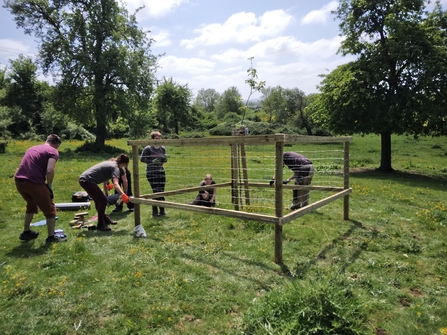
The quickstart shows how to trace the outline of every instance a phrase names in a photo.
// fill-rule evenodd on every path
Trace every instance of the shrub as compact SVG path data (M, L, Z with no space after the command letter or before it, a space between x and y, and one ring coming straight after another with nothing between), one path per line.
M60 134L61 137L66 140L72 139L73 140L90 140L95 139L95 135L94 135L81 126L75 124L71 122L69 122L66 129L62 130Z
M252 123L249 127L249 134L252 135L258 135L273 134L276 132L274 128L268 123L262 122L258 122L256 123Z
M0 141L0 153L5 153L6 151L6 149L8 142L4 141Z
M240 121L241 120L241 116L234 112L230 112L225 115L224 120L227 123L236 123Z
M316 136L333 136L330 131L329 131L325 129L319 128L317 128L313 130L313 135Z
M127 120L121 117L118 117L115 122L111 123L108 130L108 138L123 138L128 137L129 133L129 126Z
M174 133L165 133L164 135L163 133L163 138L168 139L180 139L180 136L178 134Z
M203 138L206 136L202 133L189 133L191 134L186 134L182 137L185 138Z
M353 335L368 334L365 326L366 314L362 309L360 303L350 289L350 283L342 279L338 274L327 277L323 275L314 280L306 282L296 281L287 285L282 289L278 289L270 292L255 302L253 306L244 314L242 328L244 334L294 334L298 335L319 334L334 334Z
M210 135L217 136L231 136L232 134L232 128L230 124L224 123L220 123L220 124L210 130Z
M110 157L112 157L116 156L122 153L126 153L127 151L110 145L100 146L97 145L96 142L90 142L88 141L84 143L84 144L74 150L78 153L83 152L85 152L103 154L107 154L112 156Z

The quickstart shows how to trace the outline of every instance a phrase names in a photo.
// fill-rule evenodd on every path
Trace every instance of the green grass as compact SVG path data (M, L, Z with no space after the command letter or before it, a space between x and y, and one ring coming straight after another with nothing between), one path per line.
M418 141L405 137L393 137L393 174L382 174L375 171L380 162L380 138L374 136L355 137L351 145L351 173L350 220L342 221L342 201L338 200L285 226L283 230L283 265L275 264L273 259L274 233L272 226L254 222L169 209L166 218L152 219L149 206L142 206L142 222L148 235L147 239L133 239L133 215L125 212L112 216L120 222L111 233L70 229L68 224L74 212L59 211L57 228L64 228L69 242L45 246L46 227L35 227L41 234L35 242L19 243L18 236L22 229L25 204L15 190L13 175L26 148L37 143L23 142L9 143L5 154L1 154L0 232L0 269L0 334L242 334L295 333L279 327L291 327L285 316L301 322L300 329L310 329L317 321L304 321L290 314L291 309L331 318L324 311L345 311L350 325L355 324L354 315L364 315L365 334L447 334L447 206L444 199L447 180L447 140L443 138L423 138ZM168 179L167 189L197 185L208 166L216 180L227 181L228 147L210 149L208 158L196 159L192 148L167 148L171 157L166 167ZM81 172L93 164L109 157L73 153L81 142L65 142L61 147L60 160L57 164L54 189L57 202L70 202L72 193L80 190L77 179ZM311 156L322 173L314 178L314 184L338 183L339 156L334 145L292 147ZM273 172L272 148L248 147L249 174L256 179L268 181ZM266 200L272 193L253 190L254 202L249 210L271 213ZM218 190L219 207L228 207L227 192ZM278 327L275 331L265 325L254 327L255 320L267 320ZM106 143L130 151L124 139ZM140 179L143 190L150 190L143 175ZM192 201L194 193L175 200ZM325 292L331 292L324 301L315 298ZM348 289L353 294L346 300L343 292ZM323 195L311 193L311 202ZM325 330L336 326L319 323ZM40 212L34 221L44 218ZM91 208L88 215L96 214Z

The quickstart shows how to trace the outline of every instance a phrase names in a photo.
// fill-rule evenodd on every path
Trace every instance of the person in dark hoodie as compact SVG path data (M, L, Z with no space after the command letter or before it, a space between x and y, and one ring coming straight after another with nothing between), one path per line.
M146 164L146 177L152 189L153 193L164 192L166 183L166 174L163 165L165 163L168 161L168 156L166 153L166 149L164 146L154 145L147 145L143 150L140 157L140 161ZM152 216L155 217L166 215L164 207L152 206ZM154 131L150 133L151 139L162 139L161 133L157 131ZM166 199L163 197L159 197L154 199L156 200L164 201Z

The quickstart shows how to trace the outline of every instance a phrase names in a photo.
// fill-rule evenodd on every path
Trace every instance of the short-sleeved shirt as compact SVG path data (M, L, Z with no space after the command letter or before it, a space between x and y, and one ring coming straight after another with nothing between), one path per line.
M52 158L58 161L59 155L58 150L54 148L48 144L42 144L35 146L31 147L26 151L18 168L14 176L17 179L25 179L32 183L39 184L45 184L46 180L47 168L49 159Z
M105 161L97 164L91 167L85 171L80 175L79 180L83 182L99 184L111 179L115 178L119 179L122 174L124 174L123 170L119 168L117 161L108 160L110 161Z
M308 168L312 163L309 159L302 155L294 152L284 152L283 157L283 161L286 166L291 170L296 173L297 173L303 170L303 168Z
M166 148L163 146L155 147L150 145L145 147L140 157L140 161L145 163L147 164L146 168L146 172L159 172L164 171L163 164L165 161L163 158L166 153ZM153 163L155 162L152 161L157 158L159 158L158 162Z

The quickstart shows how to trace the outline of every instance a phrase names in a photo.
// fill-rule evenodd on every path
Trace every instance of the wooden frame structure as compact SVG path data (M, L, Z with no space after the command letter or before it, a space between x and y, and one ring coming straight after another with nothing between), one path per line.
M353 191L349 186L349 144L353 137L326 137L280 134L273 135L235 136L222 138L131 140L127 142L132 148L134 196L131 201L135 204L134 214L135 225L139 225L141 221L140 205L142 204L224 216L273 224L275 225L275 250L274 257L275 263L282 264L282 226L304 215L343 197L343 220L349 220L349 194ZM140 156L138 150L139 146L146 146L148 145L179 146L195 146L199 147L214 146L229 146L231 150L231 182L213 184L214 188L231 187L234 210L211 207L197 206L166 201L155 200L154 198L163 197L199 191L211 186L194 187L144 195L140 194L139 171ZM344 143L343 187L325 187L317 186L283 185L283 162L282 158L285 146L299 143ZM238 197L242 186L245 192L245 203L249 204L249 187L266 188L272 188L268 183L259 183L249 182L246 162L244 165L245 147L247 145L275 145L275 216L269 215L239 211L242 200ZM334 194L302 208L283 215L283 191L294 189L334 192ZM241 169L243 173L243 179L239 179ZM239 156L243 156L241 164Z

